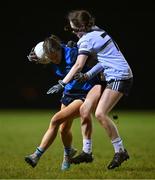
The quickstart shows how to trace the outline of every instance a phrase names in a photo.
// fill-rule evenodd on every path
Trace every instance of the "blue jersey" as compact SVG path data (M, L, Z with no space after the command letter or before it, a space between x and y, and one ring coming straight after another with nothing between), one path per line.
M60 64L59 65L53 64L52 63L53 69L56 75L61 76L59 77L64 78L68 73L74 64L77 58L78 52L78 48L76 47L69 47L65 44L61 44L62 48L62 59ZM72 94L70 93L78 94L78 93L82 94L86 94L95 84L99 84L99 80L98 77L94 77L94 78L86 82L82 83L80 83L75 80L70 81L65 87L64 92L64 94ZM88 69L87 65L85 65L82 71L84 73L91 69L90 68L90 66Z

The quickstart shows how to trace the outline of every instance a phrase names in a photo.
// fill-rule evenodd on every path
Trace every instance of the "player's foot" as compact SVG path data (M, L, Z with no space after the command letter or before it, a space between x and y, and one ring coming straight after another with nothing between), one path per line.
M126 149L123 149L125 150L117 153L115 153L115 154L112 161L110 163L107 168L109 169L113 169L120 166L125 160L126 162L128 158L129 160L129 155Z
M87 163L92 162L94 160L93 157L92 153L88 154L90 153L85 153L83 150L82 153L75 157L70 160L71 163L74 164L85 163L83 162Z
M73 148L72 148L70 152L69 156L65 155L61 166L61 170L64 170L62 171L67 170L70 168L70 160L77 152L77 150Z
M37 164L40 158L34 153L34 154L29 155L25 157L25 161L34 168Z

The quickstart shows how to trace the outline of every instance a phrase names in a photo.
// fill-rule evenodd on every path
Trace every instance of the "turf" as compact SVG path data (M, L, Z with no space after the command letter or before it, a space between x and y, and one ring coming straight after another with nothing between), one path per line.
M63 153L63 147L59 135L59 133L54 143L42 157L38 165L34 168L30 168L25 162L23 157L33 152L40 142L41 139L49 124L51 118L54 112L47 110L1 110L0 113L0 179L155 179L155 127L155 112L151 111L145 112L137 111L118 111L119 118L116 122L123 140L125 146L129 152L130 156L130 159L122 164L122 166L113 170L107 170L106 166L113 157L113 148L105 132L95 118L93 120L93 153L95 158L93 163L74 165L71 166L70 170L63 172L60 169ZM72 129L74 138L73 139L73 144L80 152L82 147L82 139L80 129L80 120L75 118Z

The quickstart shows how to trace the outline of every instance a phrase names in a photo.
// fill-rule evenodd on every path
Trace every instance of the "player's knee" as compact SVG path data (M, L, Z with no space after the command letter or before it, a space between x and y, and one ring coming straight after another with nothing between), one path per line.
M95 116L99 122L101 122L105 121L106 117L106 114L104 112L100 111L96 111L95 114Z
M56 118L52 118L50 123L52 127L53 126L57 126L56 127L60 125L59 120Z

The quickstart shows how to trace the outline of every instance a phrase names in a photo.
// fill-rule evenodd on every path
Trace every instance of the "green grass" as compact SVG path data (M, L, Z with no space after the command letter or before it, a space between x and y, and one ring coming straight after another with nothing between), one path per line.
M122 166L113 170L107 170L106 166L113 156L113 148L105 132L97 121L94 119L93 123L94 127L93 134L93 151L95 159L93 163L88 164L72 165L69 171L61 172L60 167L63 155L63 147L59 135L57 137L54 143L42 157L36 168L32 168L25 163L24 156L32 153L39 144L42 137L48 126L53 113L48 110L40 111L42 110L16 110L8 111L1 110L0 113L0 179L154 179L155 177L155 112L146 112L122 111L118 112L119 116L119 121L117 125L125 146L129 152L130 156L130 160L122 164ZM73 141L74 146L80 151L82 147L82 139L80 129L80 119L75 119L72 129L74 138Z

